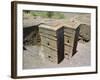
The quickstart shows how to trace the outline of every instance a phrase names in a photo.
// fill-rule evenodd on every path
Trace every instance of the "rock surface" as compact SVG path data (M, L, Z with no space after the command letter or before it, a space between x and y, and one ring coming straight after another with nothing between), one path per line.
M86 43L82 44L84 43L78 43L77 52L74 56L71 57L73 58L68 59L68 57L66 56L63 61L59 64L55 64L49 61L45 60L44 56L39 54L43 54L41 52L41 46L36 45L34 46L24 46L28 49L26 50L24 50L23 57L24 55L23 60L23 69L28 69L41 68L45 68L60 67L76 67L87 66L91 65L91 58L90 45L91 47L90 42Z

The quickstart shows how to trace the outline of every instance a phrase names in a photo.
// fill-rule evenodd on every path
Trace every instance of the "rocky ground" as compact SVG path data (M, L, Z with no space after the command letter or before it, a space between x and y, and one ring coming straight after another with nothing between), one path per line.
M46 60L38 54L42 53L41 52L40 49L41 51L41 47L37 45L33 46L26 46L27 50L24 50L23 56L24 54L23 61L23 68L26 69L42 68L55 67L73 67L86 66L90 65L90 58L91 60L90 53L90 42L84 43L79 43L81 42L78 43L77 52L72 58L68 59L68 57L66 56L63 61L59 64L55 64Z

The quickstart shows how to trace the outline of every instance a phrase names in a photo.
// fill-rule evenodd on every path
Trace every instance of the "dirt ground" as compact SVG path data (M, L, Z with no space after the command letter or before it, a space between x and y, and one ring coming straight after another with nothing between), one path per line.
M78 41L77 51L75 55L73 56L71 57L73 58L68 59L68 57L66 56L63 61L59 64L55 64L46 60L38 54L42 53L41 52L40 49L41 51L41 47L36 45L37 46L26 46L27 50L24 50L23 56L24 54L23 61L23 69L29 69L40 68L44 68L59 67L76 67L85 66L89 66L91 62L90 61L91 57L90 56L91 51L90 53L90 42L85 43L79 42Z

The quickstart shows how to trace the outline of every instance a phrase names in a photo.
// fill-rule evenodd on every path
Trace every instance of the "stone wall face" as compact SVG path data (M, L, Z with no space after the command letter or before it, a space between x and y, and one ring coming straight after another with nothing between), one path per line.
M91 29L90 25L84 24L80 24L79 29L80 27L80 30L79 35L80 33L79 39L84 41L87 42L91 40Z
M60 28L56 30L52 30L45 27L41 27L41 24L39 27L39 31L41 39L41 45L43 49L44 50L42 50L46 60L47 60L53 63L59 64L64 58L64 40L63 31L63 27ZM44 26L46 26L45 24Z
M78 26L76 29L74 28L75 29L71 28L64 27L64 52L65 58L67 54L68 58L70 58L76 53L77 49L78 40L79 34L79 30L80 30Z
M23 41L24 45L35 45L40 43L40 37L39 33L38 26L30 26L32 27L23 28Z

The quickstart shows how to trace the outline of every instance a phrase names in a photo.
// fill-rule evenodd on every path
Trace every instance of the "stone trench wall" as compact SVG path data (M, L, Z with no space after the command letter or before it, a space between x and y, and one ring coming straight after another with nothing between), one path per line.
M38 30L38 26L31 26L33 27L28 27L23 29L24 32L22 33L24 34L23 37L23 41L24 45L36 45L40 43L40 36Z
M91 40L91 30L90 25L84 24L80 24L79 29L80 27L79 40L81 40L87 42Z

